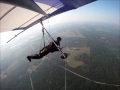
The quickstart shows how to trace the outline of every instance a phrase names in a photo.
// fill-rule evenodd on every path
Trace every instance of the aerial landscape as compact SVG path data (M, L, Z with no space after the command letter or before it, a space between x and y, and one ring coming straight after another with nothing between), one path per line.
M58 36L62 38L61 47L63 47L62 51L68 54L68 57L65 59L61 59L61 52L50 53L41 59L36 60L32 60L32 62L29 62L26 57L33 54L37 53L43 46L43 42L41 30L41 26L33 31L34 27L29 29L19 36L8 43L5 43L4 36L9 34L1 33L1 41L0 50L1 52L0 57L0 78L1 90L120 90L120 32L119 19L115 22L109 23L112 19L105 22L99 22L85 21L81 19L75 21L78 17L74 17L72 13L71 18L75 18L70 21L69 18L64 19L64 22L54 23L52 19L46 22L45 23L45 27L49 32L54 39ZM47 46L51 41L48 34L45 32L46 37L44 38ZM69 13L69 14L72 12L68 12L68 13L62 14L66 16ZM111 3L112 3L112 0L105 1ZM77 10L75 11L71 11L77 13L74 15L78 14ZM120 0L114 0L116 1L120 3ZM59 16L54 19L62 17L63 16ZM120 4L117 4L119 8ZM80 19L83 16L79 16ZM93 6L96 4L94 2ZM91 15L87 17L92 17ZM7 41L10 39L9 37ZM79 10L82 11L82 9Z
M60 53L58 52L51 54L51 53L47 56L40 60L33 60L30 64L25 56L29 55L29 54L37 52L37 48L40 48L40 45L38 45L40 38L33 38L31 43L28 41L21 45L11 46L12 42L11 43L9 47L3 49L2 54L1 52L2 60L1 67L2 73L1 72L2 79L1 77L2 82L1 85L2 90L9 90L10 87L11 89L12 90L29 90L31 89L31 85L29 77L29 73L30 73L34 87L35 90L37 90L41 88L41 90L47 90L48 88L51 90L64 90L65 86L65 80L64 74L65 76L65 70L59 66L57 65L65 66L65 61L66 63L66 68L74 72L92 80L105 83L112 84L119 84L120 82L119 78L120 72L120 66L119 45L119 33L117 33L119 29L111 27L108 28L101 25L102 26L86 24L82 25L77 24L79 25L73 28L75 29L70 28L66 29L68 27L60 27L63 29L59 31L59 37L60 36L61 36L63 40L62 41L61 46L66 47L62 50L65 52L69 55L67 59L63 60L60 57ZM120 88L118 87L103 85L92 82L83 78L81 78L69 72L66 72L66 88L68 88L68 90L76 90L81 89L88 90L92 89L101 90L119 90ZM54 37L58 36L58 35L53 33ZM31 47L35 47L31 49L30 50ZM65 32L64 34L62 33Z

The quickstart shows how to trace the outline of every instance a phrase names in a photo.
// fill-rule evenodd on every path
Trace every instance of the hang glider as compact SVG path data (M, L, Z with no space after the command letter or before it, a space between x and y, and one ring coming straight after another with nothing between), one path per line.
M25 30L30 27L40 22L41 21L45 20L49 18L59 14L70 10L75 9L82 6L90 3L95 1L97 0L0 0L0 7L1 5L0 9L1 13L0 11L0 32L9 31L17 29L23 29Z

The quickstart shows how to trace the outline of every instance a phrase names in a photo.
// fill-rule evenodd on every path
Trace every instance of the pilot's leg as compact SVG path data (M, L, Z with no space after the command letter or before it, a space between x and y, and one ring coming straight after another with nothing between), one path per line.
M47 50L45 50L41 53L29 56L27 56L27 58L31 63L31 59L40 59L49 53L49 51Z
M36 55L27 56L27 58L31 63L31 59L38 59L43 58L38 54L34 54Z
M45 52L40 53L41 58L47 55L49 52L48 50L43 51Z

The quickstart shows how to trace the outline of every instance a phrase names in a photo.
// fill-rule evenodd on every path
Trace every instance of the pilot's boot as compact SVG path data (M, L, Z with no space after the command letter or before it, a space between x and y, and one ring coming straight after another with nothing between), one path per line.
M31 56L27 56L28 61L31 62Z

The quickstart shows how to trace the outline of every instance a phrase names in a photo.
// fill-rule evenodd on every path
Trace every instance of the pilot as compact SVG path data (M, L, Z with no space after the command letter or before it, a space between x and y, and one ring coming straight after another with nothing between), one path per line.
M60 47L60 42L62 40L61 37L57 37L57 39L54 42L50 42L50 44L48 46L46 46L42 49L36 54L35 55L27 56L27 58L31 62L31 59L40 59L51 52L52 53L56 51L59 51L59 49L58 49ZM54 42L57 44L55 45ZM58 45L56 46L56 45ZM58 47L57 47L58 46ZM61 48L60 49L61 49Z

